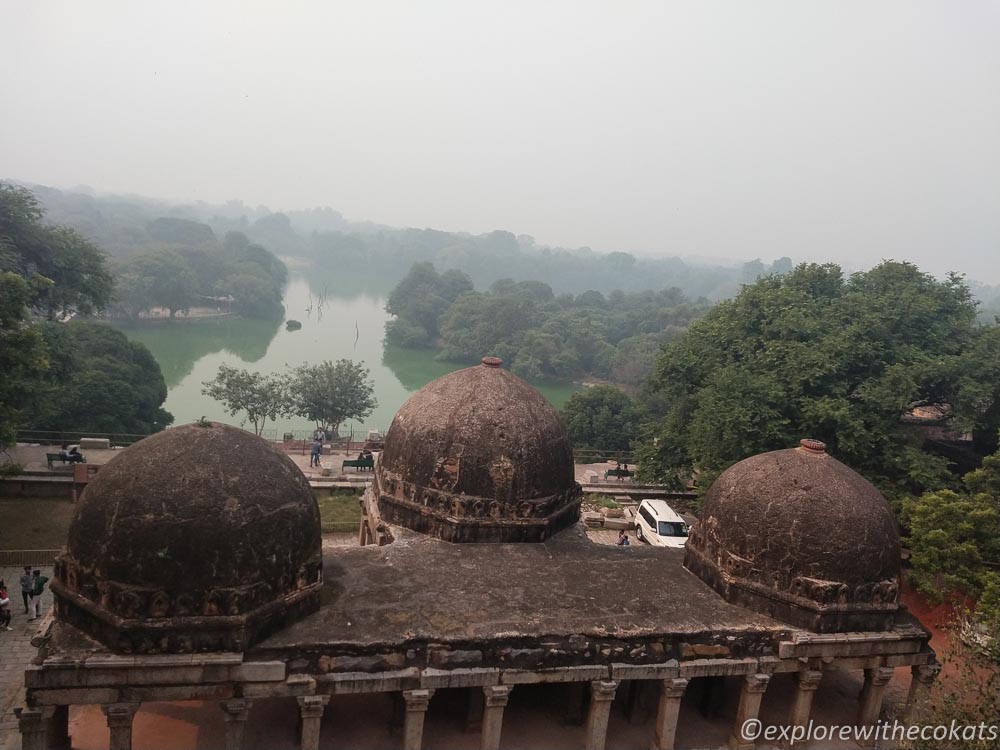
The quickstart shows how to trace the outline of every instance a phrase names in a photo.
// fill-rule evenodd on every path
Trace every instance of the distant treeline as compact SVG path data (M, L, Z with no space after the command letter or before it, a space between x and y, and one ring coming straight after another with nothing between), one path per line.
M137 317L155 307L168 310L171 317L194 306L207 306L253 318L274 318L283 315L282 292L287 276L286 266L263 246L252 242L241 232L229 231L220 242L208 225L180 219L158 218L148 225L147 231L157 244L113 264L116 288L114 314L127 317Z
M399 229L363 222L351 222L330 208L279 213L233 201L221 206L202 203L180 205L133 196L104 196L32 186L52 222L71 226L117 258L133 255L161 240L150 235L150 224L161 217L191 222L186 228L172 226L168 243L194 247L210 241L205 229L220 237L233 230L280 255L311 259L321 271L339 274L374 291L388 291L414 262L432 262L437 268L462 270L481 289L500 279L544 282L558 294L595 290L608 294L615 290L630 292L679 287L692 297L705 297L713 301L734 296L740 285L772 272L790 272L793 262L786 257L769 264L758 260L740 265L701 264L667 256L674 249L665 247L661 257L645 258L622 252L600 253L586 247L571 249L538 245L531 236L499 230L479 235L430 229Z
M538 281L497 280L486 292L476 292L470 276L454 269L439 274L431 263L417 263L389 296L386 308L395 318L386 326L386 342L404 347L439 347L439 359L473 363L486 354L503 358L513 372L528 379L594 377L637 386L651 371L660 345L676 337L711 306L704 298L691 302L679 288L629 293L614 291L606 296L594 289L577 295L555 294L549 285Z

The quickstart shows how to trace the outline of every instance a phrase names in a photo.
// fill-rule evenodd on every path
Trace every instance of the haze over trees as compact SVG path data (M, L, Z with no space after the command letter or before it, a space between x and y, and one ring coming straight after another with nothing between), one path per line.
M474 363L487 354L503 358L514 374L530 379L570 379L589 375L635 385L642 382L652 367L654 356L661 343L673 339L710 306L704 299L692 302L677 288L626 294L617 290L606 296L596 290L556 296L551 287L539 281L515 281L506 277L493 283L487 292L474 292L469 276L451 270L439 275L431 264L416 264L389 295L386 310L397 317L386 325L386 341L394 345L416 347L432 345L439 349L438 359Z
M180 219L158 219L150 224L149 232L165 244L161 247L147 250L119 262L115 266L118 304L115 312L134 318L156 307L167 309L171 318L197 305L224 308L252 318L274 318L283 315L282 290L287 280L287 271L283 263L261 245L253 243L241 232L228 232L220 243L207 225Z
M639 257L626 252L598 252L586 247L569 249L538 244L532 236L499 230L478 235L432 229L397 228L360 221L350 221L331 208L278 212L233 201L218 206L204 203L176 204L135 196L100 195L32 185L53 221L72 226L118 259L162 247L203 247L230 232L238 232L279 255L308 259L318 266L332 269L361 288L387 292L414 263L430 262L440 269L462 271L481 289L503 278L547 283L556 294L581 292L591 289L607 294L617 289L629 292L677 287L693 298L722 299L736 293L740 284L751 282L761 274L783 272L791 267L791 259L781 257L772 264L757 260L747 263L686 260L676 256L686 249L665 247L658 257Z
M0 182L0 373L0 444L11 444L18 429L147 432L163 428L172 418L161 408L167 394L161 373L148 351L105 326L76 320L103 311L112 299L112 278L104 254L96 246L71 229L43 224L43 213L31 191Z

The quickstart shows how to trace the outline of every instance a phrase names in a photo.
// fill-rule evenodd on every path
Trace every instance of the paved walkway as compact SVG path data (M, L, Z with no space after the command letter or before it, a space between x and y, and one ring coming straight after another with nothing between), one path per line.
M0 630L0 748L7 750L21 746L17 726L17 720L13 712L14 708L22 706L24 697L23 674L36 652L30 643L40 621L29 621L24 612L18 581L23 569L18 567L2 567L0 571L0 577L7 583L11 600L12 622L12 631ZM42 613L47 612L52 605L52 597L47 586L42 597ZM53 569L42 567L42 574L51 578Z

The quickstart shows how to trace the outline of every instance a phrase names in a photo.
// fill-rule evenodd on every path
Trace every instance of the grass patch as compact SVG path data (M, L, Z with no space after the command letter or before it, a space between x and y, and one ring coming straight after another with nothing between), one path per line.
M0 498L0 550L58 549L66 545L69 526L76 507L68 497L60 498Z
M584 498L584 502L593 505L613 509L619 508L621 506L611 497L601 493L585 493Z
M359 504L360 494L346 490L321 490L313 492L319 506L322 528L323 532L348 531L353 531L357 529L361 518L361 510Z

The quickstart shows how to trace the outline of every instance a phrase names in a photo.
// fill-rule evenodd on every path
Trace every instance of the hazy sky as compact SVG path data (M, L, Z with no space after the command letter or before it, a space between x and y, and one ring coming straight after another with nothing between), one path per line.
M177 2L0 0L0 177L176 199L220 202L234 197L276 209L329 205L353 219L477 232L500 228L534 235L539 242L638 252L740 258L833 259L863 267L883 257L907 258L936 273L951 268L1000 283L1000 4L955 0L659 2L377 2Z

